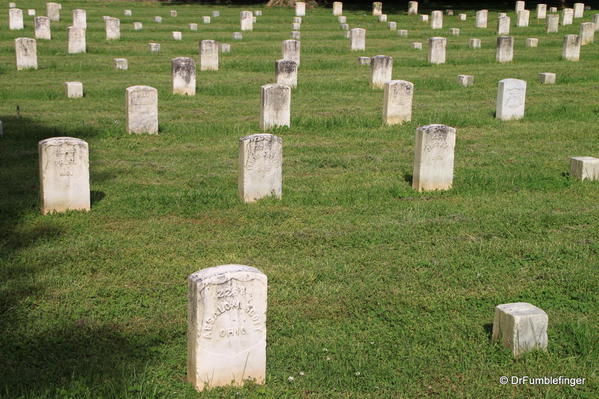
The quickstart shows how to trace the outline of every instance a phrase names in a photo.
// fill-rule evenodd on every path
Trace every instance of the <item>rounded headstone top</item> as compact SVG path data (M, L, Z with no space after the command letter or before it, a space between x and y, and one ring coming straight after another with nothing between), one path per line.
M131 86L126 88L126 91L129 92L142 90L149 91L157 92L157 89L153 87L144 85L134 85L136 86Z
M262 86L261 85L262 89L268 90L266 89L272 89L277 88L287 90L291 90L291 88L289 86L276 83L270 83L272 84L267 84Z
M452 127L441 124L430 124L428 125L422 126L417 128L418 131L421 131L428 134L446 134L455 133L456 129Z
M240 142L251 141L276 141L280 143L283 141L281 137L272 134L264 133L260 133L258 134L254 134L243 137L239 139Z
M61 137L55 137L49 138L39 141L38 145L41 146L48 144L59 144L67 142L72 144L83 145L87 146L88 144L87 142L81 139L70 137L65 136Z
M250 266L235 264L230 264L226 265L222 265L203 269L188 276L188 280L198 283L213 279L221 280L225 281L229 279L228 276L232 274L242 273L255 274L266 277L266 275L256 268Z
M526 86L526 81L524 80L513 78L507 78L499 81L501 83L505 85L508 84L514 86Z

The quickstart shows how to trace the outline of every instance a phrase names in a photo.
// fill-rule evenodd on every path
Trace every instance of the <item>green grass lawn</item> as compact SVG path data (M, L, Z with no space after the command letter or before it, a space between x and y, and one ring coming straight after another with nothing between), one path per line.
M516 28L512 9L512 33L516 38L514 63L502 65L495 62L496 12L489 12L489 29L474 28L474 8L464 23L445 15L443 29L438 32L404 12L388 14L410 37L401 37L363 10L344 11L350 26L367 28L367 52L352 52L330 9L309 10L302 25L302 56L298 88L292 91L292 128L271 131L284 139L283 199L244 204L237 196L238 138L259 132L260 86L274 81L274 61L281 57L281 41L290 38L293 9L268 9L241 42L230 39L239 24L240 7L62 0L62 20L52 24L53 41L38 40L38 71L15 71L14 38L34 36L28 7L45 16L45 1L21 0L16 4L25 11L25 31L8 31L8 2L3 2L0 29L0 118L4 125L0 155L0 398L461 398L595 398L598 391L599 182L577 181L569 176L569 156L599 156L599 42L581 48L581 62L561 61L563 34L578 33L579 19L556 34L545 34L545 26L531 11L530 28ZM186 381L187 276L199 269L230 263L253 265L268 275L267 385L220 389L198 394ZM74 136L90 143L92 211L41 216L38 204L37 141L54 136ZM447 124L457 129L454 190L419 194L410 188L415 128L430 123ZM515 361L508 350L489 341L495 305L518 301L530 302L549 313L549 352L532 352ZM383 91L369 88L370 69L357 64L357 56L392 55L394 79L410 80L415 86L413 122L386 128L382 122ZM219 72L198 72L196 97L171 95L170 59L180 56L196 57L202 38L232 43L232 53L221 55ZM159 136L125 134L125 88L134 85L149 85L159 89ZM522 121L500 122L494 119L497 82L507 77L527 80L526 116ZM88 10L87 54L67 55L67 30L75 7ZM499 385L500 376L586 377L584 386ZM428 37L447 36L447 64L434 66L426 63ZM103 14L121 18L121 41L105 42ZM66 99L64 81L83 81L86 98ZM475 86L466 89L457 85L457 74L475 74ZM557 85L540 85L539 72L557 72ZM118 57L129 58L129 71L115 71L112 60ZM222 14L206 26L200 18L216 9ZM525 48L526 37L539 37L539 48ZM162 43L161 54L150 54L149 41ZM481 50L469 49L468 38L481 38ZM175 29L183 32L183 41L171 40ZM413 41L424 42L424 51L410 48ZM133 21L144 22L143 31L133 31ZM461 36L449 36L450 27L461 28ZM197 33L187 29L191 21L200 24ZM123 17L123 9L133 9L133 17ZM178 18L169 17L169 9L178 9ZM161 25L153 22L155 14L164 17ZM598 11L585 11L585 22Z

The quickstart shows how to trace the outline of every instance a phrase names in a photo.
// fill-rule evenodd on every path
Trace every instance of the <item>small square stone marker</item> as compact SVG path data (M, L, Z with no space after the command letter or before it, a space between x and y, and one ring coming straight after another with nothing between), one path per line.
M556 82L556 74L554 73L546 72L544 73L540 73L539 76L539 80L541 84L555 84Z
M464 87L469 87L473 85L474 81L474 76L472 75L458 75L457 78L459 84Z
M70 210L90 210L89 160L88 143L80 139L69 137L56 137L43 140L38 143L40 183L40 193L41 213L46 214L56 212L64 212Z
M266 371L266 321L267 299L267 276L255 268L243 265L222 265L215 267L204 269L190 275L188 281L187 380L199 391L214 387L231 385L240 386L247 380L252 380L257 384L264 384Z
M541 309L529 303L519 302L498 305L495 309L492 337L493 341L500 341L503 346L510 349L513 355L517 357L529 351L537 349L546 350L548 339L547 335L548 317L546 313Z
M152 43L148 43L148 47L150 51L150 52L155 53L159 53L160 51L160 47L161 47L159 43L158 43L150 42Z
M83 97L84 93L83 92L83 84L80 82L65 82L64 84L66 92L67 97L70 98L79 98Z
M115 57L114 62L115 69L120 70L128 70L128 60L124 58L116 58Z
M525 46L529 48L534 48L538 47L539 38L527 38L525 42Z
M358 56L358 64L361 65L370 65L371 63L371 58L369 57L360 56L359 58Z
M283 143L280 137L270 134L254 134L240 139L239 144L239 171L238 192L242 200L247 203L254 202L262 198L269 197L274 197L278 199L282 198L282 147Z
M421 42L413 42L411 45L413 49L422 50L423 46Z
M599 159L594 157L586 156L581 157L574 157L570 158L570 174L577 179L584 180L599 181Z
M473 49L480 49L481 47L481 39L476 38L473 38L469 39L469 47Z

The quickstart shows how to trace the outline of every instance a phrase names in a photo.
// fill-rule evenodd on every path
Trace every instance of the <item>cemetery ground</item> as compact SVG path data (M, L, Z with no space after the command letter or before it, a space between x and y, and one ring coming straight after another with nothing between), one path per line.
M592 398L597 394L599 223L599 184L569 177L569 156L599 156L599 43L583 46L579 63L560 60L564 34L578 34L579 19L556 34L545 34L545 23L531 14L529 28L516 28L513 8L511 34L515 37L514 62L500 65L495 60L497 11L489 12L489 29L474 28L474 8L466 21L444 15L444 29L435 31L403 10L385 10L410 36L401 38L365 10L344 10L349 26L367 28L365 52L352 52L330 8L309 9L301 27L302 56L297 88L292 91L291 127L268 131L283 137L283 197L245 205L237 196L238 139L259 132L260 86L274 81L274 62L281 57L281 41L290 38L293 9L267 9L240 42L230 38L239 28L239 11L263 8L122 2L62 1L61 21L52 23L52 41L37 40L39 70L15 71L14 38L33 37L33 18L25 16L25 31L8 31L6 3L0 27L0 115L5 131L0 144L0 397L7 398L488 398L495 397ZM231 263L255 266L268 276L267 384L196 392L186 379L187 276L199 269ZM37 141L58 136L76 137L89 142L92 212L40 215ZM454 188L444 192L416 193L411 187L415 128L437 122L457 128ZM489 341L495 305L512 302L531 302L549 313L549 348L514 359L509 350ZM369 88L370 68L357 64L357 56L391 55L394 60L393 78L414 82L413 121L399 126L382 126L383 91ZM198 42L204 38L232 44L231 54L221 54L219 71L197 72L197 96L171 95L170 59L181 56L198 58ZM125 132L125 88L136 84L158 88L160 135L130 135ZM526 115L521 121L503 122L494 119L497 82L507 77L527 80ZM67 55L67 29L73 8L87 9L87 54ZM583 386L500 385L500 376L561 376L586 378ZM432 66L426 60L427 39L433 36L447 37L447 64ZM121 18L121 40L105 41L103 15ZM87 95L81 99L66 99L63 83L81 80ZM16 5L45 15L45 2L21 0ZM541 85L537 79L540 72L556 72L556 85ZM475 75L474 87L457 85L457 74ZM115 71L112 58L128 58L129 71ZM201 20L214 9L222 14L207 25ZM481 38L482 49L469 49L468 38ZM539 48L524 48L528 37L539 38ZM148 52L151 40L162 44L159 55ZM171 31L183 31L183 41L173 41ZM411 42L423 42L424 50L411 49ZM133 31L134 21L143 22L143 31ZM451 27L461 28L460 36L448 35ZM191 22L200 24L197 33L187 29ZM123 9L133 9L132 17L123 16ZM163 16L162 24L152 22L155 15ZM586 22L597 10L584 12Z

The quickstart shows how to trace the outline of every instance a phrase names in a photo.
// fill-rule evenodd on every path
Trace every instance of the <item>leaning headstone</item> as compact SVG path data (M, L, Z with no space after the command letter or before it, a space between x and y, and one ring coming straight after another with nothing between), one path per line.
M579 35L568 34L570 35L565 35L563 45L562 58L569 61L579 61L580 55L580 50L581 44Z
M337 2L333 2L333 15L335 16L339 16L343 14L343 3L341 2L335 1Z
M496 118L503 121L523 119L525 110L526 84L526 81L522 80L508 78L499 81L498 88L496 108Z
M585 8L584 3L574 3L573 8L573 17L576 18L582 18L584 15L584 10Z
M431 29L442 29L443 25L443 12L438 10L436 10L431 12L431 19L430 17L431 25Z
M159 53L160 51L160 45L159 43L151 42L148 45L150 52L155 53Z
M485 10L480 10L476 12L475 27L480 28L487 28L488 18L488 10L484 9Z
M284 40L282 43L282 57L283 59L295 61L299 68L300 62L301 41L296 40Z
M534 48L538 47L539 38L527 38L525 42L525 47L530 48Z
M562 26L570 25L573 24L573 18L574 12L572 8L564 8L562 11Z
M369 57L360 56L359 58L358 56L358 64L361 65L370 65L371 63L371 58Z
M9 29L12 30L20 30L24 29L23 17L23 13L21 9L15 8L10 8L9 11Z
M371 86L374 88L384 88L386 83L392 80L393 57L382 55L378 55L371 58Z
M44 16L34 16L35 34L35 38L38 39L51 40L51 22L49 18Z
M547 14L547 5L545 4L537 4L536 13L537 11L537 19L545 19Z
M516 13L525 9L525 1L516 1L515 6L515 11Z
M277 84L268 84L261 87L261 113L260 126L263 131L269 130L274 127L283 126L290 127L291 88L288 86Z
M517 27L527 27L529 26L529 22L530 12L529 10L523 10L517 13Z
M373 16L378 16L382 14L382 9L383 5L382 2L373 2L372 5L373 6L372 13Z
M203 23L206 24L210 24L211 22L211 17L209 16L203 16Z
M429 43L428 62L432 64L441 64L445 63L446 59L446 47L447 39L443 37L433 37L429 38L428 45Z
M140 134L144 133L153 134L158 134L158 90L149 86L131 86L126 89L126 129L129 134Z
M541 309L528 303L510 303L498 305L495 309L492 336L493 341L499 341L504 347L509 348L514 356L517 357L529 351L537 349L546 350L548 338L547 336L548 318L547 314Z
M60 13L61 5L57 3L53 2L47 2L46 5L46 13L47 17L49 17L51 21L55 21L55 22L60 20Z
M64 84L67 97L70 98L82 98L83 96L83 86L81 82L65 82Z
M548 15L547 20L546 33L558 33L559 29L559 15L557 14L552 14Z
M241 31L252 31L253 29L253 16L251 11L242 11L240 14L240 21Z
M86 53L86 31L85 29L73 27L68 27L68 54L73 54Z
M385 83L384 88L383 122L387 125L393 125L411 121L412 109L412 101L414 89L413 83L402 80L390 80Z
M511 62L513 59L513 50L514 38L511 36L499 36L497 38L496 61L502 63Z
M242 200L247 203L254 202L262 198L269 197L274 197L280 199L282 196L282 138L271 134L254 134L240 139L239 146L239 171L238 192Z
M459 36L460 34L460 29L458 28L450 28L449 30L451 35L455 36Z
M133 28L135 31L139 31L143 29L143 25L142 22L134 22L133 24Z
M231 45L227 43L219 43L219 52L222 53L230 53L231 51Z
M481 39L476 38L473 38L469 39L469 47L473 49L480 49L481 47Z
M539 80L541 84L555 84L556 80L556 74L554 73L544 72L546 73L540 73L539 76Z
M233 40L242 40L242 33L240 32L233 32L232 37Z
M214 387L230 385L240 386L247 380L252 380L257 384L264 384L266 373L266 320L267 298L267 276L255 268L241 265L223 265L209 268L191 274L188 279L187 379L197 391L201 391Z
M219 69L219 54L218 45L216 41L212 40L202 40L200 43L200 70L205 71L209 70L216 71Z
M72 26L79 28L86 29L87 29L87 25L86 10L80 9L74 9L72 12L72 17L73 21Z
M70 137L56 137L43 140L38 143L40 180L40 202L42 214L57 213L72 210L90 211L89 159L88 144L82 140Z
M570 158L570 175L578 179L583 180L599 181L599 159L594 157L586 156L581 157L574 157Z
M292 31L291 34L291 39L296 40L300 40L301 38L301 32L299 31Z
M178 57L171 60L172 74L172 90L173 94L178 94L194 96L196 93L196 68L194 58L182 57Z
M499 17L497 21L497 35L508 35L510 32L510 25L511 21L510 17L506 16L504 17Z
M456 137L456 129L452 127L439 124L432 124L420 127L416 130L414 163L412 183L413 189L420 192L423 191L446 190L451 189L453 184L454 152Z
M365 44L366 34L366 30L362 28L353 28L350 32L350 47L352 51L364 51L366 46Z
M105 20L105 28L106 40L116 40L120 39L120 20L117 18L112 18L110 17Z
M408 15L417 15L418 13L418 2L416 1L409 1L408 4Z
M580 34L579 32L581 46L587 45L588 44L593 43L594 39L595 29L595 24L592 22L584 22L580 24Z
M464 87L469 87L473 85L474 81L474 76L472 75L458 75L457 78L459 84Z
M15 41L16 63L17 70L34 69L38 69L37 56L36 40L31 38L16 38Z
M299 17L305 16L305 12L306 6L305 2L296 2L295 5L295 15Z
M275 60L275 82L280 85L285 85L293 88L297 86L297 74L298 66L296 62L290 59Z
M128 70L128 60L125 58L115 58L113 59L114 63L114 66L116 70Z
M172 33L172 37L174 40L178 40L178 41L182 40L182 32L178 31L173 31Z

